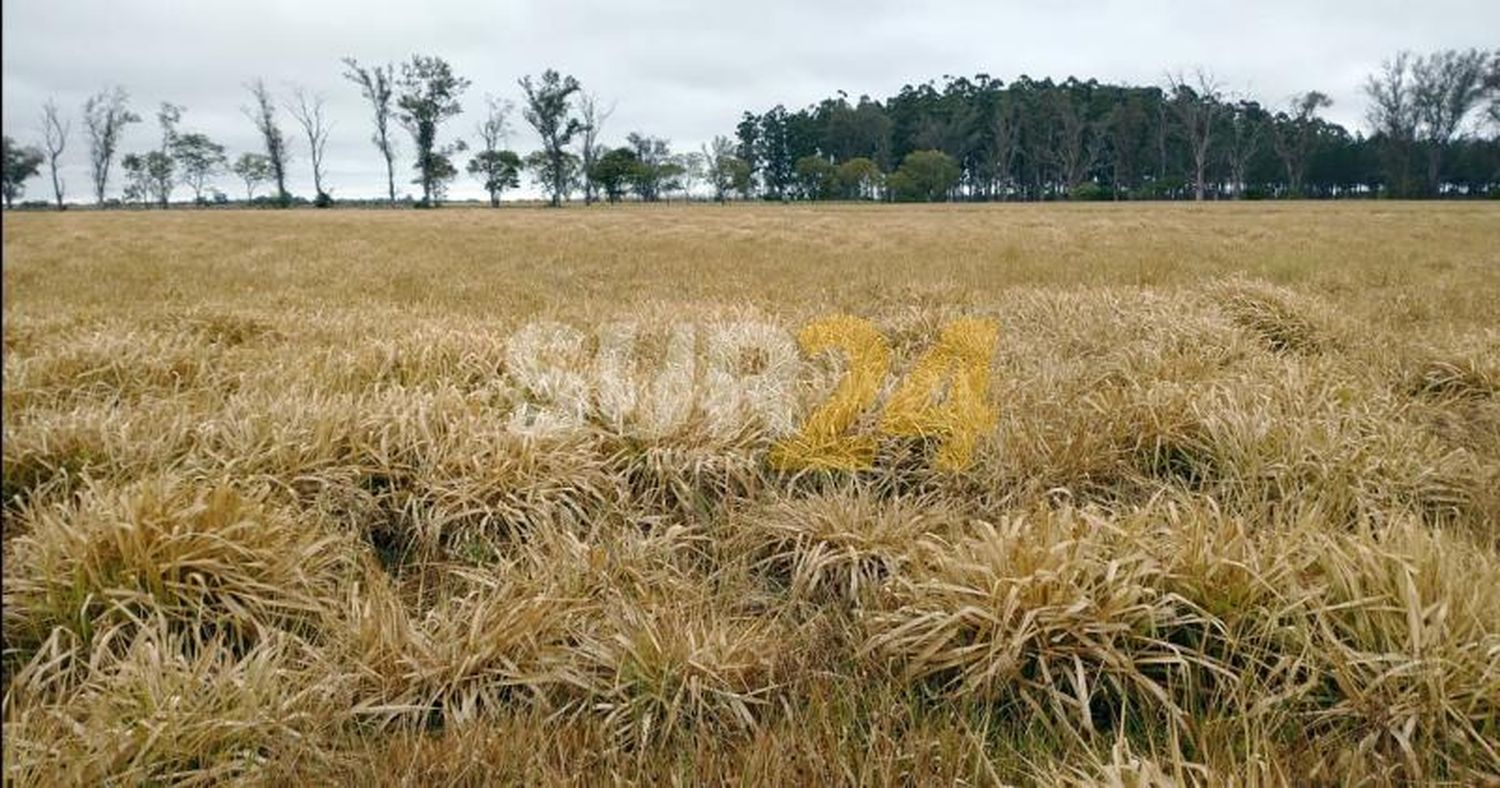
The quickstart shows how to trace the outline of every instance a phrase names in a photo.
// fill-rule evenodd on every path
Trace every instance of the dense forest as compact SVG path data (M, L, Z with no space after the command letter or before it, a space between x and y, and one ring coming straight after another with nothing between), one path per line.
M418 55L403 63L367 66L346 58L344 75L370 107L371 140L387 173L387 202L429 206L442 203L466 153L463 171L480 182L494 206L528 174L553 206L581 195L585 203L678 196L716 199L921 201L1210 199L1500 196L1500 51L1469 49L1390 57L1365 83L1367 129L1350 130L1319 117L1331 100L1313 89L1273 106L1231 93L1207 71L1169 76L1161 86L1020 77L1008 83L985 74L907 85L886 99L838 94L806 108L746 111L735 129L694 151L674 152L666 139L632 131L616 148L601 141L611 110L570 76L551 70L519 80L521 113L541 147L525 154L507 148L514 102L487 95L472 144L459 137L442 140L443 127L463 112L460 99L471 83L440 57ZM245 202L284 207L296 203L335 204L322 159L331 128L323 97L299 90L278 98L259 79L248 86L252 102L245 112L264 145L230 160L223 145L183 127L184 107L164 102L155 115L162 135L159 148L120 155L123 128L141 121L122 86L90 96L81 113L95 203L170 206L177 187L187 186L197 204L233 202L214 185L231 174L244 184ZM51 101L42 109L43 147L23 146L4 136L4 199L8 208L47 165L56 208L67 207L58 169L73 124ZM402 129L410 135L417 197L397 197L396 140ZM295 198L285 186L294 151L311 169L315 199ZM109 196L110 175L117 159L125 181L121 199ZM283 112L291 116L290 133L280 119Z

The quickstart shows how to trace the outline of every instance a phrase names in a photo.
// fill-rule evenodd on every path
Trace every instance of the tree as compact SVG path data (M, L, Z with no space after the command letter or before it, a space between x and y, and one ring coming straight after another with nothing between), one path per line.
M889 186L898 200L930 202L946 200L961 176L958 162L951 156L939 150L912 151L904 157L896 173L890 177Z
M310 97L303 89L299 88L294 91L294 101L288 104L288 109L302 129L309 143L310 155L317 205L327 205L332 201L323 185L323 165L327 140L332 125L324 116L325 99L320 95L315 94Z
M394 147L389 135L389 122L392 115L392 103L394 92L394 67L390 64L368 68L360 66L355 59L347 57L342 60L348 70L343 74L346 78L360 86L362 95L372 107L375 129L371 139L385 161L388 178L388 192L390 203L396 201L394 182Z
M177 136L172 145L171 155L176 162L183 183L193 190L195 204L205 204L203 192L210 180L224 169L226 163L225 148L201 133L188 133Z
M522 114L541 139L543 146L541 153L549 160L544 169L548 177L543 184L550 194L550 206L559 207L566 192L568 167L565 160L568 155L566 148L585 125L582 120L572 115L571 97L582 88L573 76L563 76L553 69L546 69L538 82L527 76L518 81L526 96L526 104Z
M553 207L559 206L561 200L568 199L577 186L581 175L581 163L579 157L567 150L563 150L560 156L554 156L552 151L539 150L527 155L524 161L525 167L531 171L536 182L551 194Z
M600 108L597 96L590 94L580 94L579 111L581 123L581 158L583 170L585 174L584 189L585 205L591 204L596 198L595 188L596 182L589 176L598 158L603 152L603 148L598 141L603 129L604 124L614 111L614 104L606 109Z
M1277 116L1271 139L1277 156L1283 164L1290 196L1303 196L1304 191L1303 182L1307 163L1317 139L1318 123L1315 112L1332 105L1331 99L1319 91L1309 91L1293 97L1288 111Z
M519 187L519 175L523 162L515 152L507 150L483 150L473 156L467 166L467 171L480 180L489 196L492 207L498 207L503 189Z
M121 163L126 176L126 185L123 195L125 202L138 202L145 206L150 202L151 178L146 159L144 155L132 153L124 156Z
M1206 170L1211 158L1211 148L1216 127L1223 109L1218 86L1211 75L1199 69L1192 86L1179 74L1168 78L1172 97L1170 105L1179 124L1179 129L1187 142L1193 163L1193 178L1194 200L1204 200L1207 178Z
M512 103L486 95L486 115L476 128L483 148L468 162L467 171L481 181L489 195L492 207L498 207L502 190L519 186L519 173L522 163L518 154L501 148L509 135L508 117L513 108Z
M1415 60L1412 65L1412 101L1420 129L1419 139L1424 143L1428 153L1427 188L1429 194L1438 194L1442 176L1441 165L1444 152L1451 146L1469 113L1479 105L1487 90L1486 82L1489 54L1477 49L1440 51Z
M87 99L83 109L85 124L90 143L89 158L96 202L103 206L107 190L110 170L125 126L140 121L140 117L128 109L128 95L124 88L119 86L99 92Z
M171 194L175 181L175 163L170 155L159 150L155 150L144 154L143 159L147 190L163 210L168 208Z
M633 132L627 136L627 141L635 153L636 164L628 178L633 189L642 200L649 202L657 201L663 191L670 190L669 181L679 173L672 159L668 140Z
M255 189L259 184L267 182L274 178L274 172L269 158L263 154L249 153L243 153L232 165L231 170L245 182L247 193L247 202L253 201Z
M276 103L262 80L257 80L248 87L256 104L252 107L245 109L246 114L251 118L261 136L265 149L265 156L270 165L277 192L275 201L282 207L287 207L290 203L290 196L286 189L286 164L290 158L285 135L276 121Z
M703 146L705 177L713 193L714 199L721 203L725 203L728 192L734 187L736 167L746 167L744 162L736 156L734 143L728 138L723 136L715 136L710 144Z
M44 160L43 153L32 146L20 147L8 136L4 136L0 141L3 141L3 151L0 155L3 160L3 195L6 207L13 207L14 200L24 194L24 182L37 175Z
M1363 90L1371 101L1366 117L1380 139L1385 166L1387 186L1397 194L1407 194L1411 191L1410 160L1415 141L1418 115L1408 79L1411 57L1409 52L1403 51L1382 63L1381 71L1368 77Z
M1267 120L1265 111L1254 101L1241 100L1230 108L1227 113L1225 141L1225 156L1229 169L1230 185L1236 199L1243 198L1247 183L1250 164L1262 148L1261 140L1266 127Z
M683 194L684 199L689 199L696 184L705 177L705 157L697 151L689 151L672 156L671 164L677 171L677 186Z
M156 156L146 158L147 173L150 179L151 193L155 195L162 209L169 208L171 193L175 184L175 162L170 153L178 138L177 128L185 108L169 102L164 102L159 105L157 116L162 135L161 144Z
M634 150L622 147L609 150L600 155L586 176L601 188L609 202L616 203L624 193L639 166L639 161Z
M794 166L798 190L804 199L813 200L826 199L832 195L835 184L835 166L823 157L818 155L810 155L799 158Z
M847 199L874 199L880 184L882 174L875 162L868 158L857 157L838 164L835 177L841 196Z
M430 201L425 201L420 205L425 206L435 205L446 198L448 184L458 175L458 170L453 163L453 156L460 152L467 150L467 146L461 139L453 144L434 151L429 158L429 170L427 174L430 179ZM418 182L420 178L413 181Z
M461 143L439 148L437 139L440 123L462 112L458 97L470 86L470 81L454 74L450 65L440 57L414 55L410 61L402 64L399 83L400 93L397 98L398 118L412 136L416 149L417 160L414 166L419 175L413 182L421 185L424 205L431 204L455 171L452 166L450 156L462 148Z
M43 119L44 141L57 209L64 210L64 185L59 173L59 160L65 149L72 123L63 119L55 102L49 99L43 107Z

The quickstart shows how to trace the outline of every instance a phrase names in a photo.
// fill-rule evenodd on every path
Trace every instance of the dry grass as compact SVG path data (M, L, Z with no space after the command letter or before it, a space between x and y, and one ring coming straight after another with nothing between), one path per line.
M1342 205L786 207L7 215L4 227L4 709L6 783L358 782L384 784L764 782L787 784L1300 784L1500 781L1500 211L1490 205ZM891 341L895 374L904 374L956 317L991 317L1001 330L990 386L999 417L962 473L936 471L926 441L883 438L870 471L790 474L769 464L770 426L753 418L728 431L690 412L676 428L651 431L663 391L700 380L665 377L600 393L630 410L558 437L511 430L537 396L506 343L523 324L552 319L586 331L615 320L639 323L643 344L616 369L641 373L675 361L669 327L757 321L789 331L838 311L870 319ZM800 362L795 421L827 397L840 367L820 357Z

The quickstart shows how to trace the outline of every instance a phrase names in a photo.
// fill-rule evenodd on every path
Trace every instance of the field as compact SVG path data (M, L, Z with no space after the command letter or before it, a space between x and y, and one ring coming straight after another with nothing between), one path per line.
M217 781L481 784L486 782L880 784L1482 783L1500 774L1500 205L1345 204L723 207L11 214L4 221L4 750L6 783ZM713 409L713 337L768 329L785 346L805 328L842 313L867 320L891 349L875 404L849 412L846 430L874 452L851 469L796 469L771 463L774 447L832 399L848 365L842 352L753 353L726 361L747 379L780 363L784 412ZM992 413L964 462L937 461L951 434L899 435L882 426L881 407L954 322L968 317L999 330L982 372ZM578 333L536 365L516 350L528 327L559 322ZM602 327L634 322L641 340L605 375ZM662 429L645 429L656 397L686 404ZM537 427L560 403L577 405L564 429Z

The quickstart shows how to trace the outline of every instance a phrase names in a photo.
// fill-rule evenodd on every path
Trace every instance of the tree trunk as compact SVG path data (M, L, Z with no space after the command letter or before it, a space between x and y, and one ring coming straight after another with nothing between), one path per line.
M50 167L57 209L60 211L64 209L62 186L58 175L57 156L52 156Z

